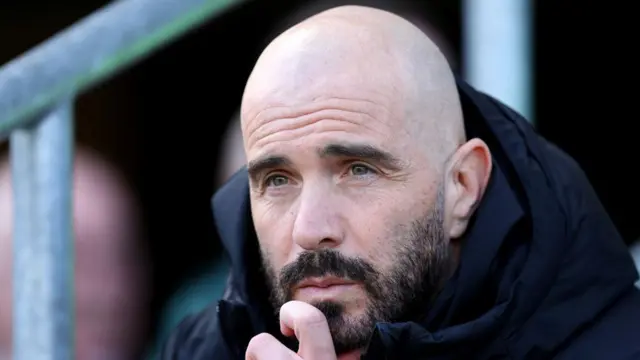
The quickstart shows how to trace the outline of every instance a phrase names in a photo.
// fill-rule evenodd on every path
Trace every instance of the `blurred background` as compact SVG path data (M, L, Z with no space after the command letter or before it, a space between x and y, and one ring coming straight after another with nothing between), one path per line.
M215 190L245 162L237 120L243 86L258 56L270 40L291 25L319 11L341 4L371 5L398 13L416 24L437 42L456 71L482 90L497 97L529 117L541 134L574 157L582 166L626 242L640 261L638 207L640 196L634 171L638 164L635 87L630 78L635 70L633 36L638 24L629 18L631 3L513 0L358 0L354 1L250 0L237 5L129 69L81 96L75 104L77 145L74 178L76 242L76 286L79 359L153 359L160 345L181 318L206 306L220 296L227 267L212 222L210 199ZM0 65L5 63L102 6L109 1L50 1L4 0L0 2ZM11 255L11 182L6 161L7 143L0 144L0 359L9 358L11 339Z

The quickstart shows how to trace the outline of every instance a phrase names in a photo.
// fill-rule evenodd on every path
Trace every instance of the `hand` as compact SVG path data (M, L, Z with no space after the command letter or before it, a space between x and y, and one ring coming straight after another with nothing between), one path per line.
M299 349L297 354L286 347L270 334L263 333L253 337L248 346L245 358L247 360L283 360L287 359L304 360L333 360L337 359L327 321L323 313L308 303L297 301L290 301L282 306L280 310L280 330L286 336L295 336L299 342Z

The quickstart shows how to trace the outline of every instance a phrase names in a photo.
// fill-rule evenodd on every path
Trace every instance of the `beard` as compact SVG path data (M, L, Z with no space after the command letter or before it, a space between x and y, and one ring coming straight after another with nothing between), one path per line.
M451 249L444 232L444 192L441 185L434 206L422 217L394 227L393 236L389 248L393 249L392 266L385 272L363 258L346 256L334 249L320 249L301 253L295 261L285 266L277 274L269 260L268 253L262 252L263 267L271 292L270 301L277 314L282 305L293 299L293 290L296 285L307 278L330 276L349 280L361 284L367 294L367 303L364 313L358 316L349 315L345 310L344 305L337 301L320 301L311 304L320 310L326 317L337 355L354 350L365 348L378 322L393 322L406 321L419 315L440 290L453 271L454 261Z

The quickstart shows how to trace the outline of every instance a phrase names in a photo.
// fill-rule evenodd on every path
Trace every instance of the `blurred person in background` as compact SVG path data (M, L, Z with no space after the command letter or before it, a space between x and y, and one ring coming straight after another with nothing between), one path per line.
M233 265L223 299L181 322L165 346L164 360L243 359L345 360L350 359L634 359L640 354L640 292L633 287L638 275L629 252L579 166L568 156L539 136L524 118L488 95L482 94L454 76L443 54L424 33L399 16L371 8L348 6L322 12L285 31L265 48L249 77L242 100L241 125L248 166L231 178L214 196L214 214L218 231Z
M147 263L140 246L141 225L136 202L126 184L117 171L99 156L86 149L81 148L76 151L73 179L73 214L75 237L76 355L78 360L129 360L138 359L144 339L148 308ZM0 162L0 359L10 359L12 340L12 242L13 211L10 167L7 160Z
M218 169L216 177L216 189L220 187L239 170L246 165L246 158L244 150L243 140L240 125L240 116L238 112L231 120L224 134L224 139L222 143L222 150L218 162Z

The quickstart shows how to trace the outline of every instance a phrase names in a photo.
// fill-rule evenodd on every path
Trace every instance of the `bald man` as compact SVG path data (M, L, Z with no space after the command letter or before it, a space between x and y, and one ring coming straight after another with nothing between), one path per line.
M165 347L164 360L236 359L269 360L289 359L322 360L353 359L637 359L640 353L640 295L633 285L638 275L627 249L575 161L538 136L528 123L511 109L455 79L443 55L427 36L399 16L371 8L350 6L323 11L284 32L263 51L249 79L242 99L241 128L248 163L215 195L213 203L217 227L233 266L222 301L183 321Z
M138 249L139 219L132 195L120 175L100 157L86 150L78 150L75 163L73 192L76 260L75 268L76 314L76 360L132 360L137 358L143 338L146 304L145 262ZM0 359L11 359L12 289L12 204L11 179L8 162L0 162Z

